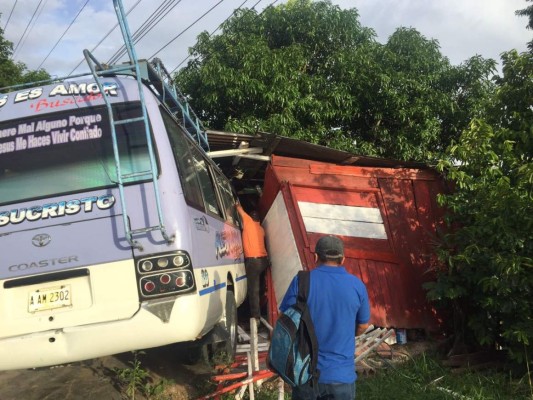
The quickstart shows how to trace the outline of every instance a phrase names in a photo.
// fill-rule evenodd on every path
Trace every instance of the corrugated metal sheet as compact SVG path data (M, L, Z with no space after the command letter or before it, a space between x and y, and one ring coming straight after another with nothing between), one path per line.
M241 146L263 148L263 156L275 155L330 163L338 165L352 165L374 167L428 169L427 165L421 163L400 161L375 157L362 156L335 149L269 133L263 132L253 135L207 130L207 134L211 152L233 149L237 149ZM262 181L266 170L266 162L242 158L227 157L225 158L216 158L216 162L228 177L236 176L238 170L243 171L243 180L258 180Z

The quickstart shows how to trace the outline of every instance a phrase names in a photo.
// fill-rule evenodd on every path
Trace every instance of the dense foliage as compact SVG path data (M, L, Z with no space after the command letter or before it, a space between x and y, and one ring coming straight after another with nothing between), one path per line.
M448 266L430 292L432 298L453 300L465 317L465 328L473 332L477 341L482 344L498 344L511 348L519 355L523 355L525 347L533 341L533 110L533 55L529 53L519 55L515 50L503 54L503 76L496 79L497 87L492 103L488 106L484 117L474 119L462 134L458 142L449 148L449 157L440 163L440 168L458 187L453 194L442 198L443 204L449 209L448 218L453 230L448 236L442 255Z
M13 44L4 38L2 29L0 27L0 88L13 85L42 80L51 78L45 70L41 69L36 71L27 69L25 64L21 62L16 62L12 60L13 48Z
M531 54L521 54L511 51L503 55L503 75L491 79L496 62L475 56L458 66L452 66L440 52L438 42L427 39L414 29L398 28L384 44L377 43L373 30L360 25L356 9L342 10L327 1L292 0L283 5L267 8L261 15L249 10L241 11L226 23L220 36L202 34L191 53L192 59L176 78L210 128L242 132L268 131L362 154L429 162L440 159L439 168L456 185L454 193L440 199L448 211L447 218L452 228L440 251L446 266L430 289L430 297L453 304L459 317L458 333L470 332L472 340L479 344L501 344L521 353L533 338L532 310L533 296L533 127L533 62ZM531 19L532 7L516 12Z
M456 185L455 193L440 200L449 211L447 217L452 229L440 251L446 267L431 288L430 297L452 303L460 316L459 333L470 332L472 340L479 344L501 344L521 353L533 338L531 316L533 297L533 167L531 161L533 149L533 80L531 55L511 51L503 55L503 76L492 78L496 62L475 56L454 67L442 54L436 41L427 39L413 28L398 28L384 44L377 43L373 30L360 25L356 9L342 10L327 1L292 0L283 5L267 8L261 15L249 10L241 11L226 23L220 36L202 34L191 53L192 61L175 77L210 128L241 132L268 131L361 154L430 162L440 159L439 168ZM516 12L531 19L532 7Z
M529 29L533 29L533 5L529 5L524 9L518 10L517 9L516 14L520 16L524 16L528 18L528 24L525 26ZM531 52L533 52L533 40L529 42L528 43L528 47ZM524 0L527 2L532 2L533 0Z
M221 34L213 36L202 33L191 53L192 58L187 67L178 72L176 78L183 91L191 96L191 103L206 124L213 129L250 133L258 131L267 131L357 153L409 160L427 161L437 159L466 126L472 115L476 115L492 88L488 75L494 70L494 61L475 57L458 66L452 66L442 54L436 41L427 39L414 29L398 28L384 45L377 42L372 29L361 26L356 9L343 10L327 1L291 0L285 4L267 8L261 15L251 10L241 10L225 23Z

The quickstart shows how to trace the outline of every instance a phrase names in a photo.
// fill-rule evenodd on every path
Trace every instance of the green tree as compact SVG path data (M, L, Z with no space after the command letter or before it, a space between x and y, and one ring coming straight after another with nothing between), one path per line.
M455 145L450 146L448 159L440 162L440 168L457 186L453 194L443 197L442 202L449 210L449 222L454 230L447 237L441 255L448 268L440 274L438 281L430 286L430 298L451 301L458 305L465 318L465 329L473 333L476 343L490 345L497 344L506 346L520 356L533 339L533 322L531 318L533 307L533 123L533 55L529 53L518 54L515 50L503 54L503 76L496 79L497 89L484 118L474 119Z
M529 5L524 9L518 10L516 11L516 15L520 16L524 16L528 18L528 24L526 25L527 29L533 29L533 5ZM527 44L530 51L533 52L533 40ZM526 2L530 2L533 1L533 0L526 0Z
M0 27L0 88L8 86L36 81L40 80L49 79L50 75L43 69L37 70L28 70L24 63L13 61L12 57L13 51L13 45L11 42L4 38L4 32Z
M341 76L347 72L345 65L349 60L350 52L356 52L366 44L370 43L374 33L360 26L355 10L343 11L327 2L290 1L278 7L269 7L260 15L250 10L241 11L223 26L223 34L211 37L206 33L201 34L193 51L194 60L178 74L178 80L185 92L191 95L194 108L201 111L204 121L213 128L249 132L260 130L317 142L330 139L332 123L345 115L353 106L353 100L348 93L348 88Z
M442 155L446 148L459 134L487 98L492 89L489 77L495 66L494 60L485 60L480 57L474 57L459 66L452 66L440 52L438 42L427 39L414 29L399 28L390 37L387 43L377 49L375 70L379 74L371 82L373 88L354 92L352 96L364 99L364 119L353 119L352 133L363 145L364 152L381 156L420 161L432 161Z
M223 25L222 34L214 36L202 33L191 51L192 61L175 75L177 82L190 97L192 105L209 128L248 133L267 131L357 153L402 159L424 161L436 159L467 124L470 117L490 89L489 73L494 69L494 61L475 58L459 66L451 66L447 58L440 53L438 43L427 39L414 29L399 28L384 45L377 42L372 29L361 26L356 9L343 10L327 1L291 0L285 4L267 8L261 15L251 10L241 10Z

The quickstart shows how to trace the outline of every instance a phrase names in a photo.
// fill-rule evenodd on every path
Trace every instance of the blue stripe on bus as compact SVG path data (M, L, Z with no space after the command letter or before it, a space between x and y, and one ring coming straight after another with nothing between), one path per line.
M226 283L221 283L217 284L213 285L215 286L209 287L207 288L200 291L199 290L199 295L202 296L211 293L215 291L223 288L226 287Z
M247 275L243 275L241 276L236 278L236 281L239 281L247 278Z

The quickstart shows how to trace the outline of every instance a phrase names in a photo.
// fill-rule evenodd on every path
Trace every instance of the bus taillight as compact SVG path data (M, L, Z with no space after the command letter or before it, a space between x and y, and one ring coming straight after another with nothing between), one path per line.
M144 286L144 290L149 293L153 292L156 286L152 281L145 281Z
M175 284L176 282L176 286L181 287L182 287L186 284L186 280L184 275L180 274L176 279Z
M178 268L183 266L184 265L186 261L183 256L177 255L179 256L174 257L173 260L173 265Z
M189 255L181 250L173 253L152 255L136 259L136 270L138 278L141 300L158 297L175 295L193 291L195 288L195 282L193 270Z
M148 272L152 270L153 268L153 263L149 260L144 260L141 265L141 269L145 272Z
M168 258L164 257L157 259L157 264L159 268L165 268L169 265L169 261Z

